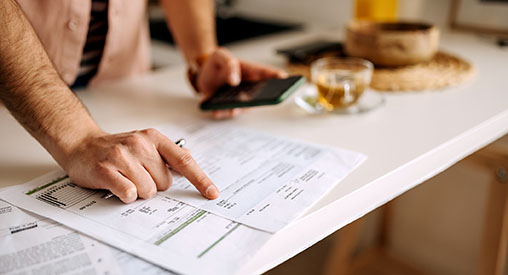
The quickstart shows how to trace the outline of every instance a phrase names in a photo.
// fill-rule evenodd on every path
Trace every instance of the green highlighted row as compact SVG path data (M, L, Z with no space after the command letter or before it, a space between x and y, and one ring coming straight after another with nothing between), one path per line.
M44 189L65 179L69 178L69 176L67 175L62 177L61 177L51 182L38 187L31 190L25 193L27 195L32 195L32 194Z
M186 221L175 229L155 242L154 244L158 246L176 234L190 224L195 221L206 213L206 211L202 210L195 215L193 217Z

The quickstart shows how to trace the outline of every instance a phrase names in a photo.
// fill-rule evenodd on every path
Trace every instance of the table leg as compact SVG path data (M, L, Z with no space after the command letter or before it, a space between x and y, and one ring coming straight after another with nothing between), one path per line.
M508 241L508 202L507 200L508 184L500 182L497 178L490 183L490 187L487 204L485 221L484 225L478 274L493 274L500 275L505 274L506 266L507 249Z
M363 217L344 227L338 231L338 235L333 242L332 246L327 256L326 266L324 267L323 274L326 275L342 275L349 274L349 269L362 232L365 224L365 218Z

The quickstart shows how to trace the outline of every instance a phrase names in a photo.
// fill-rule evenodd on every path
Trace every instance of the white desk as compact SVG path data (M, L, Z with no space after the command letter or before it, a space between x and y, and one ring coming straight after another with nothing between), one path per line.
M201 121L212 123L229 123L272 133L359 151L368 155L370 159L315 205L305 216L275 235L253 260L245 265L243 272L263 272L279 264L349 223L418 184L440 172L464 157L508 132L508 51L498 47L491 41L473 36L444 34L442 40L442 49L465 57L474 63L478 71L475 80L463 86L444 91L409 93L389 93L385 106L366 114L345 116L335 115L308 115L301 111L289 100L280 106L256 108L230 122L215 122L199 112L196 103L184 79L184 67L177 66L139 78L101 86L79 94L92 114L103 128L111 132L145 128L164 123L186 124ZM2 141L0 145L0 186L19 184L53 169L56 165L45 151L17 124L4 107L0 107L0 125ZM292 33L252 41L231 48L241 58L279 65L283 65L283 59L274 54L275 47L286 46L317 35L311 34Z

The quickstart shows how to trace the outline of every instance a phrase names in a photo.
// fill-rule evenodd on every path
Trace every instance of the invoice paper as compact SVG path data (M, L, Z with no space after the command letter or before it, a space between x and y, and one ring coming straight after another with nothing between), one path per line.
M217 200L210 201L204 198L182 177L176 176L174 184L168 191L160 192L150 200L141 200L125 205L116 198L105 199L105 191L84 189L73 184L63 171L56 171L26 184L10 187L0 193L0 198L27 210L52 219L99 240L151 262L176 272L188 274L232 274L267 241L273 233L289 223L300 215L365 159L362 154L273 136L249 130L218 126L195 127L180 131L169 125L158 128L172 139L185 138L193 156L222 192Z
M68 228L51 220L23 211L16 207L0 200L0 274L91 274L113 274L136 275L140 274L153 275L168 275L175 274L139 259L119 250L106 245Z
M246 225L273 233L279 230L301 215L355 168L367 158L359 153L336 148L332 148L262 133L246 129L223 126L204 126L189 128L184 133L171 126L159 127L161 132L170 137L184 137L195 159L220 190L221 194L217 200L205 200L183 176L176 176L173 185L165 194L170 197Z
M55 171L24 185L10 187L1 192L6 200L22 208L28 209L45 217L49 217L91 237L174 272L185 274L232 274L258 250L269 238L272 234L254 229L175 200L160 193L149 200L138 200L130 204L124 204L116 197L105 199L106 192L102 190L93 190L81 188L70 181L63 171ZM9 191L14 191L11 196Z

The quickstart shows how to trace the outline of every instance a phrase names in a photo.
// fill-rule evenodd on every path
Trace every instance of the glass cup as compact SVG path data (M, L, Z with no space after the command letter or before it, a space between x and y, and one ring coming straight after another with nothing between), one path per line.
M321 106L327 111L342 110L346 109L355 105L368 87L370 83L373 69L373 64L365 59L357 58L348 58L326 57L314 61L311 65L311 76L312 82L316 85L318 92L318 100Z

